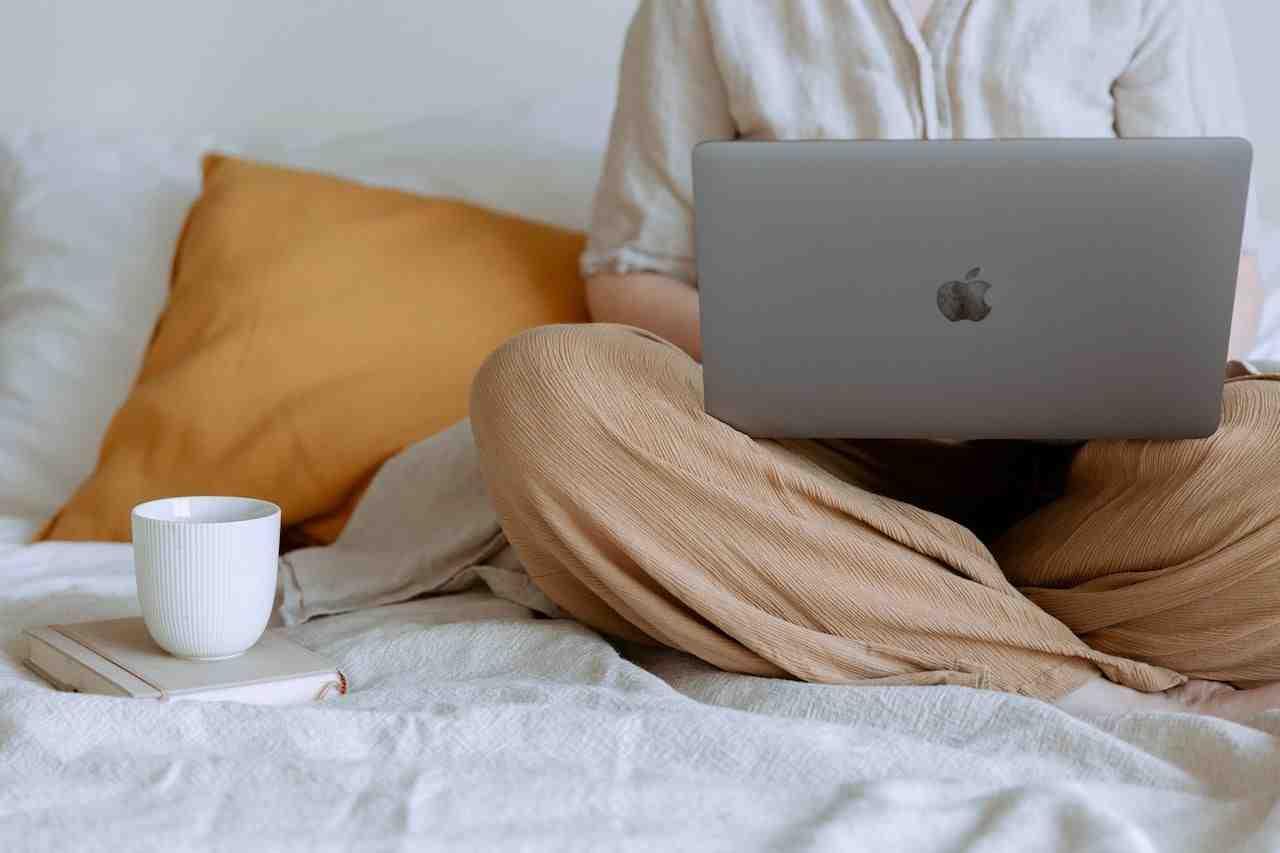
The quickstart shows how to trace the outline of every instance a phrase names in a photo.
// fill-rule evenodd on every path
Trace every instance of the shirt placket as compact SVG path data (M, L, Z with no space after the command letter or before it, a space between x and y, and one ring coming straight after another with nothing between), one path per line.
M933 25L926 35L916 23L906 0L892 0L892 5L901 22L906 39L914 51L918 75L917 86L925 139L933 140L954 138L954 127L949 84L950 50L957 26L968 0L935 0L938 6L933 13Z
M952 58L956 35L961 19L971 0L934 0L940 4L935 17L934 26L929 35L929 49L931 90L929 96L934 106L935 135L931 138L944 139L955 138L956 133L951 94L950 77L954 65Z

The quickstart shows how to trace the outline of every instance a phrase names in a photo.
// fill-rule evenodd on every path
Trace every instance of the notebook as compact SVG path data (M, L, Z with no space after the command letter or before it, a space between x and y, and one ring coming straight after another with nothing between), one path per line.
M255 646L236 658L206 662L182 660L161 649L152 639L140 617L102 621L31 629L24 632L28 648L25 663L30 669L59 690L161 700L218 700L270 705L305 703L329 695L347 693L346 676L331 662L270 629Z

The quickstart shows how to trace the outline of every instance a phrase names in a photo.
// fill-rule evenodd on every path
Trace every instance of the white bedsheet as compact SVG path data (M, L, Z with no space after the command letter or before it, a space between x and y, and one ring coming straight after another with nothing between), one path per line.
M23 626L135 613L130 546L51 543L0 549L0 850L492 849L821 850L1265 850L1280 847L1280 714L1262 719L1259 729L1177 715L1082 722L1031 700L959 688L839 688L722 674L676 652L642 652L638 667L593 633L568 621L541 619L488 593L469 592L322 619L288 630L299 641L338 660L352 680L352 693L308 707L266 708L226 703L158 703L57 693L19 667L17 633Z

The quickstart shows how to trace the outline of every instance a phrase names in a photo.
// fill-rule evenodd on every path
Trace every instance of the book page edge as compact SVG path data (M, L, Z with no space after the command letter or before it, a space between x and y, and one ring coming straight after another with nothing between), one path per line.
M78 643L46 627L23 631L29 641L25 663L57 688L81 692L60 679L53 678L44 668L35 663L35 642L43 645L75 666L80 668L112 685L119 691L118 695L136 698L154 698L159 696L159 691Z
M85 692L54 676L34 661L36 642L64 660L115 687L118 695L134 698L192 698L208 693L250 692L254 686L295 682L323 678L336 686L340 694L346 692L347 680L340 668L327 661L315 652L283 636L276 639L306 651L320 666L283 676L273 676L179 689L167 689L162 692L73 639L50 627L24 629L28 645L25 663L35 673L58 689L76 692Z

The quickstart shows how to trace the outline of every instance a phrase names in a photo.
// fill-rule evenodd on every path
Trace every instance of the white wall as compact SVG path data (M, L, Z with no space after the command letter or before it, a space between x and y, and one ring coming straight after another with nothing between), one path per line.
M380 128L435 112L491 108L519 97L572 85L582 77L601 78L611 87L622 37L635 0L114 0L5 0L0 18L0 125L84 123L110 130L134 129L240 131L250 127L257 138L314 137Z
M247 144L287 135L297 140L383 127L434 112L498 106L513 97L570 86L585 77L611 89L621 37L636 0L115 0L6 0L0 20L0 128L31 124L84 124L115 130L137 129L234 131ZM1258 153L1264 205L1271 219L1280 222L1280 101L1275 93L1280 77L1280 3L1275 0L1223 0L1232 16Z

